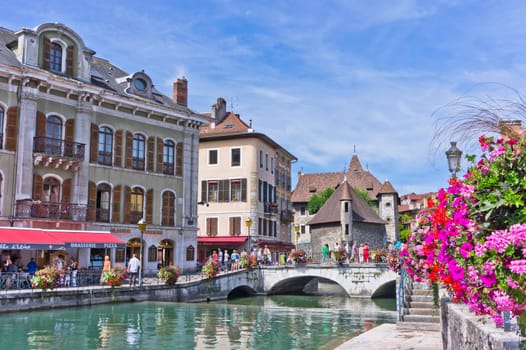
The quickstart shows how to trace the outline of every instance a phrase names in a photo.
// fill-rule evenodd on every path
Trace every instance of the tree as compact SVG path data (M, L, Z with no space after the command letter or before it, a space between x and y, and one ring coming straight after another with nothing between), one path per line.
M325 203L328 199L334 192L335 190L331 187L327 188L323 191L318 194L314 194L310 199L308 203L308 210L311 215L316 213Z
M363 199L367 202L367 203L373 210L378 211L378 207L376 202L370 199L369 194L368 195L367 191L363 190L360 189L355 187L354 189L357 194Z

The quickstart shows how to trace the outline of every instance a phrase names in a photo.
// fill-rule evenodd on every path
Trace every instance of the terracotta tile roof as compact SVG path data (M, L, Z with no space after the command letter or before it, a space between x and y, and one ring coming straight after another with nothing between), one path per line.
M362 197L355 192L351 184L347 180L336 189L336 190L315 215L307 224L312 226L318 224L336 223L341 222L340 211L340 201L351 199L352 203L351 205L353 222L360 222L375 223L384 225L387 223L380 218L376 212L372 209Z
M308 202L310 198L313 194L318 194L329 187L336 188L343 180L345 175L352 188L353 187L367 192L372 200L376 200L378 193L382 192L381 190L384 185L373 175L367 170L363 169L359 160L355 153L350 162L349 169L345 172L336 172L308 174L300 174L298 177L298 182L292 194L291 200L294 203ZM387 192L382 193L397 193L389 182L386 188Z
M229 112L223 121L218 124L217 123L213 129L212 127L212 123L201 126L200 131L200 136L215 135L237 134L250 131L250 126L245 123L240 119L239 115Z
M380 187L379 193L387 194L396 193L398 193L397 192L389 181L385 181L381 188Z

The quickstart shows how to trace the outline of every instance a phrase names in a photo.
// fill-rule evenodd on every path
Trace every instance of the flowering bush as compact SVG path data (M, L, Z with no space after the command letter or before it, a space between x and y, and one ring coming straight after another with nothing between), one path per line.
M167 267L161 267L157 274L160 279L164 281L166 285L174 285L177 281L177 280L180 275L180 271L179 267L172 265L171 265Z
M519 317L521 326L526 317L526 137L522 135L517 139L495 139L483 136L479 140L483 153L476 163L474 155L466 157L473 163L463 179L452 178L449 182L449 188L440 190L436 201L429 201L427 210L422 211L418 217L418 228L412 234L400 254L403 266L416 281L440 282L447 288L455 302L464 302L477 314L491 315L498 325L503 325L502 312L508 311Z
M34 276L31 279L31 283L33 288L39 288L45 290L54 288L60 285L60 272L52 266L45 266L43 269L36 271Z
M208 260L206 264L202 266L202 273L205 278L211 278L215 277L220 270L220 266L217 261L212 260Z
M115 266L109 271L105 271L103 275L103 281L107 284L112 287L121 286L126 278L127 276L127 272L125 268L120 266Z
M238 268L240 269L244 269L249 267L249 256L245 255L241 257L240 257L238 261Z

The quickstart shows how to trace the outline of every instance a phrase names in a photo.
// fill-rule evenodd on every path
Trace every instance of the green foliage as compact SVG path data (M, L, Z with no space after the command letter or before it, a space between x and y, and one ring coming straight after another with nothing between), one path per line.
M332 188L327 188L323 191L319 193L321 194L314 194L310 199L308 203L308 210L311 215L316 213L325 203L328 199L334 192L335 190Z
M378 210L378 207L376 203L372 200L371 200L367 191L361 190L360 189L355 187L354 189L357 194L363 199L364 199L371 208L376 211Z

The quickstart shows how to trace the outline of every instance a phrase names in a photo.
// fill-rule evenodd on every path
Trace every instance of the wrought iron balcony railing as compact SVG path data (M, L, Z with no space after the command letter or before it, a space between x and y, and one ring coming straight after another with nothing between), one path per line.
M43 218L61 220L86 221L87 205L61 202L62 203L52 202L47 202L28 199L30 200L25 200L17 201L16 208L16 218Z
M48 156L65 157L76 160L84 161L85 153L85 144L46 137L34 137L33 153L41 153Z

